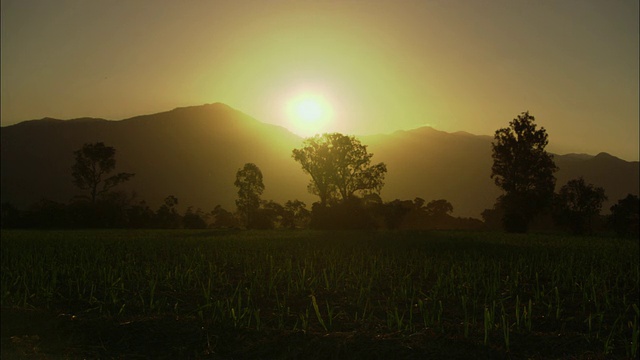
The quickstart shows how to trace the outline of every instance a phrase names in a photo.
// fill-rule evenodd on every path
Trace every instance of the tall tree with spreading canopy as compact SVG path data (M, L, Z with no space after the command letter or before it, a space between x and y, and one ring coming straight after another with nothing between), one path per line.
M111 189L121 183L127 181L132 178L135 174L122 172L112 176L107 177L115 168L116 161L115 158L115 148L106 145L102 142L98 142L93 144L84 144L81 149L74 151L75 159L75 163L72 168L73 181L76 186L81 189L89 192L88 198L95 204L97 197L107 193Z
M557 169L552 156L545 151L548 141L548 136L544 127L536 130L535 118L527 111L518 116L509 123L509 127L500 129L495 132L492 148L493 163L491 177L504 193L499 199L500 204L504 211L503 224L506 230L512 232L527 232L530 221L546 207L550 204L553 197L556 180L554 174Z
M246 163L243 168L238 170L236 174L236 180L234 184L238 189L238 199L236 200L236 204L238 211L245 221L247 227L252 228L255 222L261 203L261 196L265 188L263 181L263 176L261 170L254 163Z
M371 164L371 159L373 155L367 152L367 147L354 137L336 133L317 135L305 140L302 148L293 150L292 157L301 164L303 171L312 177L308 187L310 192L320 197L320 204L325 207L330 201L340 198L343 202L357 193L367 194L372 193L379 193L384 184L384 178L387 170L385 163Z

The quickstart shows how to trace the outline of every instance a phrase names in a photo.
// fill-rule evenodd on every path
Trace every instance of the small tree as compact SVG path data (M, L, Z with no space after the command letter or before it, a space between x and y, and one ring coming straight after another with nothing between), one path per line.
M136 174L130 173L119 173L109 177L105 177L115 169L115 148L108 146L101 142L93 144L84 144L82 148L74 152L76 161L72 169L72 175L74 179L74 183L78 188L89 192L88 198L95 204L97 197L106 193L115 186L132 178Z
M603 202L607 199L603 188L586 183L581 176L580 178L571 180L560 189L556 202L556 221L565 226L568 226L574 234L583 234L591 231L593 219L599 215Z
M503 223L507 231L514 232L526 232L530 221L546 207L550 205L553 198L555 183L554 173L557 169L552 156L544 150L548 142L548 137L544 128L536 129L535 118L525 111L509 123L509 127L500 129L495 132L492 148L493 163L491 177L504 192L499 201L504 211Z
M264 190L263 177L262 173L258 167L252 163L246 163L243 168L238 170L236 174L236 180L234 184L238 189L238 198L236 201L237 208L239 213L243 218L247 227L252 228L257 219L256 216L261 204L261 196Z

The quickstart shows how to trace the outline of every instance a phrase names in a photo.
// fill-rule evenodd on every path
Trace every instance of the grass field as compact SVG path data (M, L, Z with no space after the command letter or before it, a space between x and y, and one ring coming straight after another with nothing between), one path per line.
M337 359L510 358L638 358L639 279L639 241L627 239L565 237L556 235L517 235L465 232L328 232L294 231L238 232L202 231L1 231L2 358L69 359L82 358Z

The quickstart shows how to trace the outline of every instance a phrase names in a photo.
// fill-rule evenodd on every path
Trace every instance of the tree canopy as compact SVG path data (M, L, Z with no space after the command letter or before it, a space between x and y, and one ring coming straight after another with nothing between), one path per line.
M372 154L367 152L367 147L354 137L335 133L314 136L305 140L302 148L293 150L292 157L301 164L303 171L312 177L308 188L311 193L319 196L321 205L326 206L329 202L339 199L345 201L357 193L365 194L374 193L379 193L384 184L384 178L387 170L385 163L371 164Z
M560 190L557 197L556 212L557 221L561 224L569 227L573 233L578 234L586 233L591 231L591 224L594 217L599 215L603 201L607 199L604 188L596 187L592 184L587 184L582 177L579 178L568 181Z
M548 141L548 136L544 127L536 130L535 118L527 112L523 112L509 123L509 127L498 129L495 133L492 145L492 153L493 163L491 176L495 183L506 193L499 199L505 211L503 222L507 231L526 232L529 222L545 207L549 205L553 197L556 180L554 174L557 169L552 156L545 151Z
M97 197L106 193L115 186L132 178L136 174L130 173L119 173L109 177L105 177L115 169L116 162L115 157L115 148L108 146L101 142L92 144L84 144L81 149L74 151L75 159L75 163L72 168L72 173L74 184L82 190L88 191L91 202L95 203Z
M429 216L442 217L449 215L453 210L453 205L448 201L444 199L440 199L438 200L434 200L429 202L426 206L425 210Z
M611 206L610 211L611 209L610 223L614 231L620 236L626 236L631 235L637 237L640 233L639 229L640 217L640 198L636 195L628 194L624 199L620 199L615 205Z
M252 227L261 203L261 196L265 188L263 181L263 176L261 171L258 166L252 163L246 163L243 168L238 170L236 174L236 179L234 184L238 189L238 198L236 201L238 211L244 218L248 227Z

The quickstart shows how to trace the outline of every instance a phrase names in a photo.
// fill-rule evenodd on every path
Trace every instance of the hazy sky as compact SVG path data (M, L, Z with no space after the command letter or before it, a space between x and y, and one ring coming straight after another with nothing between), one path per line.
M87 116L116 119L221 101L262 121L279 124L299 133L303 131L287 112L287 102L305 92L324 99L333 116L322 130L357 134L385 133L427 125L449 132L462 130L477 134L491 135L521 112L529 110L548 131L551 151L595 153L605 151L628 160L638 160L639 132L638 92L639 74L638 0L440 1L325 0L289 1L198 1L2 0L1 116L2 126L47 116L65 119Z

